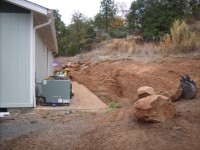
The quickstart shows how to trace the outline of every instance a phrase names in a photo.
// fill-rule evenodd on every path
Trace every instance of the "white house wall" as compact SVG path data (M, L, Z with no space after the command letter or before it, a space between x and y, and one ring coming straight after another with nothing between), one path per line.
M9 6L6 6L7 10L4 7L5 12L1 11L0 14L0 108L17 107L33 107L33 103L30 99L30 36L31 20L30 13L25 13L21 12L17 13L22 10L18 7L12 6L12 9L9 9ZM11 10L16 12L8 12ZM12 10L15 9L17 10Z
M36 31L35 49L36 49L35 53L36 73L36 81L37 83L41 83L43 79L48 77L48 76L53 74L52 63L53 65L53 57L51 53L52 52L49 52L47 47L45 45L45 41L43 41L43 40L37 32Z
M54 60L54 56L53 56L52 52L47 53L49 54L49 75L53 75L54 71L53 64Z

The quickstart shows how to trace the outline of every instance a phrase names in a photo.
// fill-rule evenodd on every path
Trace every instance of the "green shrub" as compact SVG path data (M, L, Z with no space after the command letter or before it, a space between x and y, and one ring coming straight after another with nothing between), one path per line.
M113 30L115 31L110 31L110 36L113 38L125 38L126 37L126 33L120 30Z
M113 109L120 108L122 106L120 104L112 101L112 102L109 103L109 108Z
M75 43L70 43L68 46L68 54L69 56L73 56L77 54L79 51L78 44L74 42Z

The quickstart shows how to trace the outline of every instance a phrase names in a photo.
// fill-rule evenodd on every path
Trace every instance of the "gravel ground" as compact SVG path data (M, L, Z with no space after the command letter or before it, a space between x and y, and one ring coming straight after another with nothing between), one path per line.
M0 145L0 150L41 150L45 149L52 150L73 150L77 149L84 150L113 150L132 149L145 150L154 149L171 150L175 149L180 150L191 149L198 150L200 145L199 142L200 138L199 134L199 126L200 122L199 117L199 97L191 101L182 101L175 103L177 110L176 114L173 119L163 123L149 124L143 124L135 121L132 116L132 106L101 113L73 112L70 114L64 110L58 110L60 111L53 110L49 111L45 110L36 110L24 113L11 113L11 117L15 120L1 120L0 127L1 127L0 134L1 134Z
M30 110L14 112L11 112L11 118L0 118L0 147L3 149L23 149L28 146L22 146L17 148L11 147L18 144L12 140L17 140L19 143L23 142L28 145L29 149L53 149L59 145L59 149L63 149L63 147L69 149L73 143L79 136L85 132L89 132L90 129L94 130L95 125L91 124L86 124L88 119L94 118L99 114L79 111L74 112L70 114L68 110L41 110L33 109L35 110ZM36 139L37 143L33 148L32 145ZM30 141L22 140L27 137ZM11 141L10 145L8 141ZM36 146L40 143L38 147Z
M44 129L45 127L44 123L40 120L37 120L37 117L33 115L35 114L33 112L29 112L28 114L28 110L25 114L24 110L20 112L11 112L11 117L5 118L0 118L0 139L2 140L13 137L16 137L20 135L36 132L36 131ZM31 111L30 109L29 111ZM32 117L29 117L30 116Z

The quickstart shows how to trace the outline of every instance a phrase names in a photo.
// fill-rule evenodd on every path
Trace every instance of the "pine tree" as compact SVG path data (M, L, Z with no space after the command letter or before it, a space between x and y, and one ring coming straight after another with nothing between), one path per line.
M116 12L114 2L114 0L102 0L101 3L100 9L100 13L102 16L104 20L105 26L105 32L108 33L109 25L110 22L114 19Z

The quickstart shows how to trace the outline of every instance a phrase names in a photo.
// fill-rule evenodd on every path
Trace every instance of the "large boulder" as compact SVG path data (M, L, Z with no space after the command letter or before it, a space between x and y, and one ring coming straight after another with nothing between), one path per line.
M148 86L144 86L140 87L137 91L138 98L141 99L151 95L155 95L155 92L153 88Z
M148 96L135 102L134 107L135 107L134 112L134 117L140 122L163 122L167 120L172 118L174 115L176 111L175 107L169 99L169 98L166 97L162 95L152 95Z

